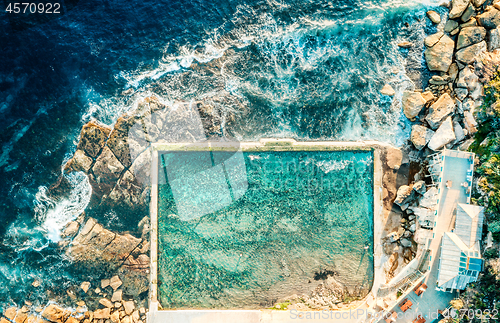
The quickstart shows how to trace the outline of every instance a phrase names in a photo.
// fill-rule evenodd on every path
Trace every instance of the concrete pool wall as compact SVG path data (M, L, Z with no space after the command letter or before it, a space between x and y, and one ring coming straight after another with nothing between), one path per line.
M158 143L153 145L151 169L152 178L150 212L151 220L151 244L150 248L151 258L151 274L150 281L148 322L232 322L236 320L240 322L293 322L288 311L260 310L160 310L161 306L158 300L158 188L159 151L194 151L203 150L222 151L226 150L233 151L236 147L232 144L210 142L212 143L180 143L166 144ZM236 145L243 151L347 151L351 150L360 151L373 151L373 222L374 254L374 276L372 284L372 291L378 289L382 282L383 275L382 264L382 251L378 244L382 237L383 227L382 181L383 177L383 168L381 160L381 151L390 145L375 141L341 142L332 141L302 142L291 139L262 139L258 142L241 142ZM351 315L341 319L331 317L334 322L359 322L359 317L355 318ZM321 321L330 322L329 318Z

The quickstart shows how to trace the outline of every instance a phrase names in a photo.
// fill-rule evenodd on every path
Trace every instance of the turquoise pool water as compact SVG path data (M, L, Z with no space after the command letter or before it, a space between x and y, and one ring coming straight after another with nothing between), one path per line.
M325 271L334 272L337 279L349 290L363 296L370 290L373 276L373 153L369 151L342 151L328 152L297 151L293 152L245 152L241 153L179 152L160 153L159 185L158 214L158 270L159 298L163 308L266 308L293 295L307 294L321 282L317 274Z

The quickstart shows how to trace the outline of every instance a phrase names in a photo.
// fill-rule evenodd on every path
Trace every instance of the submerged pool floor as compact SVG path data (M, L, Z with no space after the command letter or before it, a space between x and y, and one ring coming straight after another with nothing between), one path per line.
M289 152L244 152L237 156L214 155L209 152L160 152L159 175L163 180L158 187L158 280L159 301L164 308L186 308L252 309L266 308L293 295L307 294L321 282L317 274L323 271L334 272L338 281L365 294L370 290L373 278L373 153L369 151L335 151L329 152L293 151Z

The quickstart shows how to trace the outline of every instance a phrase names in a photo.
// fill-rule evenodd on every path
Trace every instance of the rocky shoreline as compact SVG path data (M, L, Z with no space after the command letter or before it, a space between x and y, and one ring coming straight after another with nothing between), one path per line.
M386 235L383 242L384 252L389 258L385 265L387 284L415 257L422 253L426 239L432 235L429 222L432 217L438 189L433 188L427 189L425 180L428 173L426 167L429 156L445 148L467 151L474 142L478 127L475 116L483 105L484 85L488 83L497 72L500 60L500 1L468 0L451 0L449 15L442 17L434 11L427 12L427 16L437 27L437 32L426 37L424 43L426 48L424 54L428 69L435 73L429 80L427 88L403 92L402 107L405 116L413 123L411 131L410 143L403 148L411 162L417 166L408 183L399 187L394 201L394 224L386 226ZM383 309L385 304L389 304L395 300L396 295L389 295L377 302L379 308ZM385 95L391 95L391 87L388 83L380 92ZM413 46L408 42L403 42L398 45L404 49ZM480 162L476 157L476 165Z

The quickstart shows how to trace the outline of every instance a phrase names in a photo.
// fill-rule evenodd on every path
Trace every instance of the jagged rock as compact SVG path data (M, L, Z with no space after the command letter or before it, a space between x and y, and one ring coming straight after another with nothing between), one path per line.
M99 300L99 303L104 306L110 308L112 308L114 306L112 302L109 300L105 298L103 298Z
M112 190L124 169L124 167L107 146L102 150L102 152L97 159L92 169L93 175L96 177L91 177L90 182L94 191L99 195L107 194Z
M412 189L417 193L421 195L425 194L426 190L426 186L424 181L422 180L418 180L420 181L417 181L413 184Z
M83 228L71 243L66 253L73 261L76 265L83 264L85 268L91 266L95 268L100 267L114 270L119 267L136 247L140 244L141 240L134 237L128 234L122 235L116 234L104 228L93 219L89 218Z
M426 103L430 101L435 99L436 98L432 92L430 91L426 91L422 93L422 96L426 102Z
M447 72L450 77L450 81L453 82L456 78L458 76L459 70L457 63L452 63L454 64L451 64L449 69L448 72Z
M457 87L456 89L455 87L455 94L457 98L461 101L462 101L466 98L468 94L468 90L465 88L461 88Z
M118 274L124 279L123 286L121 287L126 295L137 296L147 291L149 287L149 269L132 269L126 266L122 266L118 271Z
M466 130L467 128L468 133L472 135L476 133L477 131L477 123L473 115L470 111L464 111L464 123Z
M124 174L118 181L116 185L110 193L104 198L103 204L108 203L113 204L124 203L133 208L135 205L142 204L146 202L148 196L142 193L148 193L144 191L140 182L138 182L131 172L128 169Z
M473 17L474 18L472 18L468 21L464 23L461 24L460 27L461 28L473 27L478 26L477 19Z
M425 147L425 146L430 140L434 133L432 130L420 125L414 125L412 126L411 135L411 140L413 144L417 150L420 150Z
M83 293L87 293L87 292L89 289L91 284L89 283L91 282L82 282L82 285L81 283L80 288L85 292Z
M471 4L470 4L465 11L462 16L461 19L462 22L466 22L474 15L475 11L474 6Z
M425 119L429 124L432 129L438 128L442 121L449 116L452 115L455 109L455 102L451 98L448 93L444 93L444 94L440 96L438 100L431 105L429 109L429 113Z
M54 304L49 304L43 311L41 315L41 316L50 321L56 323L63 323L69 316L71 312L60 307Z
M414 232L416 231L416 224L411 224L409 228L409 231Z
M479 79L477 75L471 71L469 67L465 67L459 74L459 78L457 82L457 87L467 88L470 92L472 92L479 86L481 86L479 82Z
M124 310L127 315L131 315L135 308L134 302L132 301L125 301L127 302L123 302Z
M387 84L381 89L380 93L384 95L390 96L394 96L395 94L395 92L393 88L388 84Z
M478 43L461 49L456 53L456 59L461 62L465 64L468 64L472 62L477 55L487 50L487 46L485 41L482 41Z
M500 28L496 28L494 29L488 30L488 38L487 36L488 41L487 43L488 47L488 51L492 51L498 48L500 48Z
M111 286L113 290L115 290L122 285L123 282L122 281L117 274L110 279L110 286Z
M432 47L439 42L439 40L443 37L444 33L442 32L437 32L437 33L427 36L424 40L424 42L425 46L430 47Z
M68 172L75 171L82 171L86 173L90 170L93 161L91 157L87 156L83 150L77 149L72 158L68 161L64 167L64 170Z
M407 118L411 120L415 118L420 112L424 106L426 102L422 96L420 92L416 92L404 91L402 101L403 107L403 111Z
M429 142L428 147L432 150L436 151L442 148L447 144L455 140L456 138L453 130L453 126L452 122L451 117L448 117L439 127Z
M3 315L7 318L12 321L14 320L17 313L17 308L15 307L9 307L11 308L7 308L4 312Z
M117 311L113 312L110 316L110 320L114 323L118 323L120 322L119 311Z
M480 42L485 39L486 33L486 29L483 27L465 27L467 28L462 28L458 36L457 43L457 50Z
M122 301L122 297L123 291L120 289L119 289L115 291L114 292L112 295L111 302L120 302Z
M72 221L66 225L62 232L61 237L64 238L73 237L78 231L79 227L79 223L75 221Z
M457 28L459 25L459 23L457 21L449 19L445 24L444 29L444 31L449 33L450 32Z
M104 289L110 285L110 280L108 279L102 279L101 282L101 288Z
M472 0L473 5L476 7L480 7L486 0Z
M16 316L14 320L14 323L21 323L25 322L25 321L28 317L28 315L26 313L28 310L24 305L23 308L18 310Z
M400 242L403 247L408 248L412 247L412 242L406 238L402 238L401 240L400 238Z
M447 72L452 62L454 48L455 44L453 40L448 36L444 34L434 46L425 50L425 56L428 67L431 71L438 71Z
M430 20L435 24L439 24L441 22L441 18L439 14L435 11L431 10L432 11L427 11L427 13L426 13Z
M400 206L406 204L408 204L414 197L414 195L411 187L407 185L403 185L398 188L397 195L396 199L395 199L394 203Z
M138 322L140 318L139 311L137 310L135 310L132 314L131 316L132 320L133 323L138 323Z
M454 124L454 131L456 138L455 143L458 143L465 139L466 137L463 129L459 123L454 121L453 126Z
M493 29L497 28L500 24L500 11L495 8L491 6L490 6L486 8L485 12L477 16L478 21L480 25L488 29Z
M95 311L94 312L94 318L97 319L109 319L110 317L110 308L107 307L103 309L99 309Z
M104 146L111 131L109 127L99 124L93 121L91 121L83 126L80 135L80 139L77 148L79 150L81 150L91 157L95 158L99 153Z
M453 19L461 17L467 8L469 4L470 0L453 0L452 3L452 7L450 12L449 13L449 19Z
M448 83L448 81L444 79L443 78L443 77L436 75L433 75L429 81L430 84L437 85L443 85Z
M402 48L410 48L413 44L411 42L407 41L403 41L403 42L398 43L398 46Z

